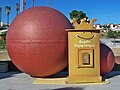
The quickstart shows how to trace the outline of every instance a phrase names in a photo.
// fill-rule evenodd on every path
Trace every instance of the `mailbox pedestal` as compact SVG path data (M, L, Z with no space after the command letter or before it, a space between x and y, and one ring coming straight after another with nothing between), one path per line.
M71 29L67 29L68 33L68 41L69 61L68 60L69 66L69 70L68 83L76 83L93 82L100 82L102 81L102 77L100 75L100 30L81 30Z

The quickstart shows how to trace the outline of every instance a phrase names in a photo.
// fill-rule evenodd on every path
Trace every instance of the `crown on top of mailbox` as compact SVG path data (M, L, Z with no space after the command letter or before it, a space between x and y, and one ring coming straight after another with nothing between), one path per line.
M79 24L78 24L76 19L74 18L73 17L72 22L73 24L75 29L80 30L92 30L94 26L94 22L98 19L94 18L93 20L90 20L90 23L86 22L86 18L81 19L81 23Z

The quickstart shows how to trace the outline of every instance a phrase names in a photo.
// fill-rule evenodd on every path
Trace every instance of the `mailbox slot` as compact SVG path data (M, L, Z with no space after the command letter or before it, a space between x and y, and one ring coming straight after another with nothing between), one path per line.
M93 58L94 60L93 55L93 49L91 48L81 48L83 49L78 49L78 68L93 68L94 67L94 63L92 62L94 61Z

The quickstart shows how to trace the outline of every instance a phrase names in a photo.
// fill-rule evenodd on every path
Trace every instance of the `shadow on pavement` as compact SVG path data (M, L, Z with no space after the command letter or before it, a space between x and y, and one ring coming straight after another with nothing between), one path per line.
M14 76L16 74L18 74L22 72L11 62L13 61L0 61L0 63L7 63L8 64L8 68L7 72L1 72L0 75L0 79L8 78Z
M18 71L15 71L17 72L12 72L0 73L0 79L4 79L7 78L12 77L16 74L20 74L22 72Z
M120 64L115 63L114 67L111 72L110 72L104 76L103 75L103 79L107 79L120 75Z
M111 71L111 72L107 74L104 76L102 77L106 79L107 79L120 75L120 71Z
M63 88L53 89L51 90L84 90L84 88L76 87L67 87Z
M115 63L113 70L114 71L120 71L120 64Z

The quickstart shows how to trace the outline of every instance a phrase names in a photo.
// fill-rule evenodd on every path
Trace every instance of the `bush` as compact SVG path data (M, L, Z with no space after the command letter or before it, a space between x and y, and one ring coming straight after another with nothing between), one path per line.
M5 40L0 40L0 49L6 49L6 44Z
M0 34L1 37L2 35L3 39L1 40L0 41L0 49L6 49L6 33L8 32L4 32Z

